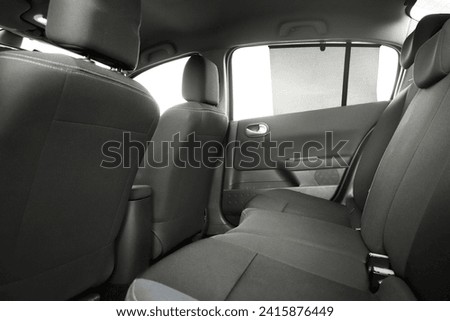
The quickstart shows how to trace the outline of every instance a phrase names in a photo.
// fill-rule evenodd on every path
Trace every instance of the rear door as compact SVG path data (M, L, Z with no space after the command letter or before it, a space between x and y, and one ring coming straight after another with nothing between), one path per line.
M230 222L237 223L240 215L247 202L257 194L273 188L290 189L326 199L333 199L359 147L374 125L392 97L398 74L398 52L390 47L368 44L335 43L331 44L312 44L296 46L262 46L237 49L231 57L231 121L227 150L227 159L223 187L222 210Z

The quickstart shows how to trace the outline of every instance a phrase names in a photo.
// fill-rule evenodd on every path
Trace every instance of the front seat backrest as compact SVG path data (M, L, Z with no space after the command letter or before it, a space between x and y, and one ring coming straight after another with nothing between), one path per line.
M183 79L183 97L187 102L170 109L163 114L151 144L154 148L154 160L159 161L164 158L169 161L168 166L158 168L146 162L145 167L139 170L136 180L136 184L149 184L154 191L154 207L153 226L154 242L153 257L155 258L169 251L186 239L201 231L204 224L204 214L209 199L213 169L202 162L198 164L177 164L179 159L200 158L199 151L192 148L164 148L164 142L185 141L193 138L203 146L207 141L214 142L217 147L223 142L228 125L228 120L225 114L217 108L219 101L219 87L218 70L214 63L198 55L190 58L185 68Z
M102 166L102 146L109 141L122 142L124 133L129 132L134 140L145 143L154 131L160 115L153 99L143 87L120 73L98 67L91 62L61 55L32 52L11 52L0 53L0 178L0 300L55 300L68 299L107 280L113 270L115 241L126 209L128 196L140 161L137 154L131 154L131 168L120 166L111 170ZM50 2L47 29L48 38L54 42L119 69L134 69L137 61L139 46L140 0L55 0Z

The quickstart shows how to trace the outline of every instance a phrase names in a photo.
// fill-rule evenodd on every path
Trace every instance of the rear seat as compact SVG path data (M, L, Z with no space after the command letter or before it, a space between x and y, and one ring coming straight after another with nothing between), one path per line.
M153 266L131 285L127 296L129 300L377 300L450 300L450 197L450 94L450 22L446 22L442 29L420 48L416 56L414 79L419 89L402 119L380 162L368 196L362 217L361 232L344 226L299 215L252 209L239 227L225 234L194 243L176 252ZM385 279L377 291L370 291L366 261L368 252L387 255L395 275Z
M332 223L349 227L361 228L361 216L373 178L383 155L402 117L418 89L413 84L396 96L383 113L365 145L355 175L353 185L353 197L346 201L346 206L330 201L311 196L290 190L272 190L256 196L247 204L245 208L256 208L270 210L282 213L289 213L321 220ZM407 38L402 49L401 64L404 69L412 68L417 51L423 44L427 40L440 29L450 15L431 15L423 19L419 24L415 32ZM246 218L246 212L244 212L241 220Z

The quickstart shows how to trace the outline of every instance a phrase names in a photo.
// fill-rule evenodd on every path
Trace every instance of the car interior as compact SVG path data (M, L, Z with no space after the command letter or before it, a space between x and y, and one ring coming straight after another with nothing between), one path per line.
M0 0L0 301L38 300L141 301L303 301L450 300L450 34L450 2L445 0L315 0L214 0Z

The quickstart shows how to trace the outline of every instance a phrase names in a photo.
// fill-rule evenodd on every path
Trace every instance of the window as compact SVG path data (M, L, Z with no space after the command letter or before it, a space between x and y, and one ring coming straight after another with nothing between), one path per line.
M36 51L44 53L59 54L69 56L73 58L80 59L85 59L85 57L81 55L76 53L54 45L45 42L27 38L24 37L20 48L28 51ZM93 63L98 66L107 69L111 69L111 67L97 61L92 60Z
M450 2L447 0L417 0L417 1L412 8L410 12L411 17L417 21L421 20L424 16L432 14L445 13L450 13Z
M151 94L158 104L160 109L161 114L165 112L168 109L174 106L186 102L182 96L182 81L184 69L189 57L168 62L150 69L138 75L134 79L143 85Z
M34 50L45 53L50 53L61 54L69 56L76 58L82 58L82 56L65 49L40 41L27 38L23 38L21 48L28 51L34 51Z
M233 119L237 120L336 107L391 99L397 77L399 55L397 51L385 46L362 44L338 44L334 43L325 45L273 46L261 46L237 49L232 56L233 106Z

